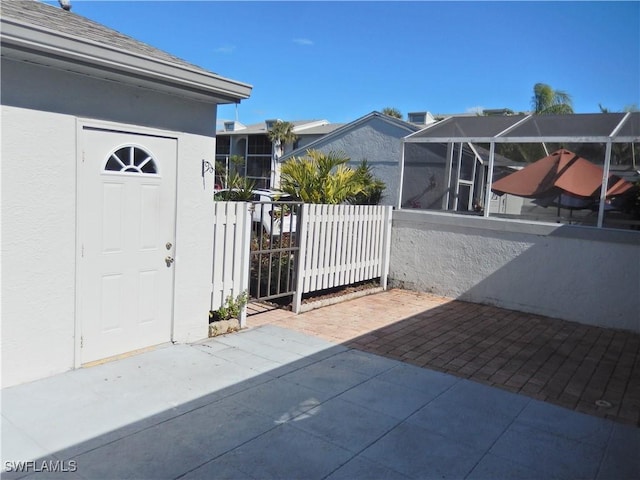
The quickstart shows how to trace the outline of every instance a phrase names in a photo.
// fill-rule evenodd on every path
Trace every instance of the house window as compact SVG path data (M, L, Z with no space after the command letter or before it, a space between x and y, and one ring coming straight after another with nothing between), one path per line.
M231 140L229 136L216 136L216 155L230 155L230 140Z
M262 154L263 155L272 155L272 144L266 135L254 135L248 137L248 155Z
M145 150L137 146L129 145L120 148L109 155L105 163L103 171L108 172L130 173L137 174L158 174L157 164L152 155Z
M425 124L426 122L426 114L424 113L409 113L408 115L408 119L410 123L421 124Z

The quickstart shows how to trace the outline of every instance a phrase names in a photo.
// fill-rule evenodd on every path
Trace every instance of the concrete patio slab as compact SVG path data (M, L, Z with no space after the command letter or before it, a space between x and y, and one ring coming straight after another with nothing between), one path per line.
M297 315L287 311L257 304L250 307L255 314L248 317L249 326L277 325L356 349L373 353L418 366L465 378L592 415L640 426L640 340L640 334L598 327L489 306L465 302L414 291L393 289Z
M579 442L547 432L516 422L505 431L490 449L491 453L529 468L538 470L543 473L544 477L552 477L566 479L589 478L595 478L603 457L603 451L589 443Z
M359 456L354 458L327 477L327 480L342 480L365 479L394 480L407 480L411 478L370 459Z
M156 479L282 479L455 478L565 478L634 479L640 476L637 448L640 444L640 429L550 405L539 400L398 361L270 324L192 345L167 345L138 355L2 390L2 478ZM298 347L294 358L270 360L255 351L270 352L279 345Z
M457 438L446 437L419 426L403 422L374 444L361 453L364 457L378 462L413 479L435 479L450 478L459 479L465 477L481 459L486 452L479 449L475 449L462 442Z

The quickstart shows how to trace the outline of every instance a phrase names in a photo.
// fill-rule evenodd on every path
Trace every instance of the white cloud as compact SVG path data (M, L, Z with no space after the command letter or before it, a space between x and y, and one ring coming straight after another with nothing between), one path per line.
M314 45L314 42L312 40L304 38L297 38L293 39L293 42L299 45L307 46L312 45Z
M236 47L232 45L224 45L220 47L218 47L215 51L216 53L229 54L233 53L235 51Z
M473 106L475 107L470 107L466 109L465 113L471 113L480 114L484 112L485 107L481 106Z

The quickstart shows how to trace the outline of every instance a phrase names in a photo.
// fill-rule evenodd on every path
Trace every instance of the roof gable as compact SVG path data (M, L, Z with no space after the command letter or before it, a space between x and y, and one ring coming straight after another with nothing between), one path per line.
M396 118L374 111L349 123L345 124L322 137L302 147L282 156L280 160L284 161L290 158L304 154L307 150L316 148L332 141L373 121L379 120L397 127L406 131L406 135L414 133L420 130L420 126L415 125Z

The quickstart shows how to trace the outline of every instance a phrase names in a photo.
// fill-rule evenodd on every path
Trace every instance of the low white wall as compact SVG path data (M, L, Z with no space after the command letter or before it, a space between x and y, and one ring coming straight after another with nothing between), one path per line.
M594 325L640 332L640 232L549 224L536 224L518 221L409 210L395 210L393 216L390 280L392 285L441 295L467 301L486 304Z

